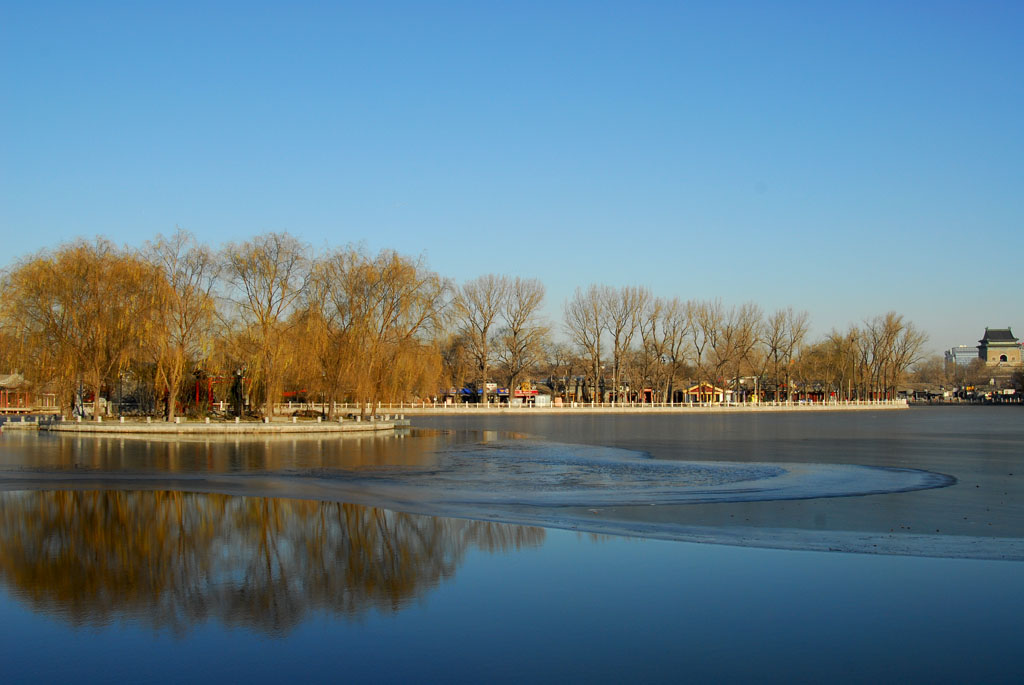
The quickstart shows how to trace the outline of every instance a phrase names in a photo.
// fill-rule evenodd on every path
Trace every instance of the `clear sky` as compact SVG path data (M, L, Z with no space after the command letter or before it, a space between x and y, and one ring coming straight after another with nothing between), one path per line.
M1013 325L1024 338L1021 265L1024 244L1024 2L1012 2L431 2L0 2L0 264L62 241L100 234L132 246L181 225L212 244L285 229L319 247L357 242L425 257L432 268L459 281L492 271L542 279L548 288L548 308L556 320L573 288L593 282L646 285L658 294L808 309L817 334L894 308L928 331L933 350L977 341L986 326Z

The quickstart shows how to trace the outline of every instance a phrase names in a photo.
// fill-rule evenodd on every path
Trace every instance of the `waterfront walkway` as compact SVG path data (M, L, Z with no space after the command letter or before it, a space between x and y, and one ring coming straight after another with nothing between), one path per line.
M408 416L537 415L622 414L636 415L673 414L751 413L865 411L906 409L910 405L903 399L897 400L787 403L568 403L561 406L544 406L464 403L452 404L425 402L379 403L374 416L370 415L370 406L366 407L366 420L315 421L290 417L295 412L326 412L328 405L319 403L281 403L275 407L276 419L268 423L249 421L189 421L182 419L172 423L156 420L120 420L110 417L102 421L62 421L55 415L10 418L4 423L0 419L0 429L35 429L74 433L227 434L346 433L361 433L386 430L409 425ZM359 414L361 407L350 403L335 403L333 409L334 416Z
M577 402L560 406L543 406L463 403L451 404L425 402L401 403L379 403L376 412L380 414L398 412L404 415L465 415L506 414L527 415L534 414L557 415L591 414L687 414L710 413L850 411L906 409L909 405L905 400L852 401L805 403L588 403ZM319 403L283 403L276 408L278 412L285 414L295 411L323 411L327 406ZM359 412L359 405L335 403L333 410L337 413Z

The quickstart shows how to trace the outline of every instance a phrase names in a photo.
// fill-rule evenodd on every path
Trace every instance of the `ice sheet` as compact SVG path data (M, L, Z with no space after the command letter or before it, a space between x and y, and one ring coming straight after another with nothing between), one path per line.
M0 487L11 489L30 482L126 484L219 483L242 489L259 484L286 496L349 496L360 502L388 505L416 503L459 516L461 506L500 505L523 507L595 507L803 499L899 492L948 486L956 481L952 477L922 470L834 464L743 463L654 460L641 453L621 449L522 439L454 445L436 452L429 461L362 466L358 468L267 469L225 473L167 473L104 469L67 471L27 469L3 472Z

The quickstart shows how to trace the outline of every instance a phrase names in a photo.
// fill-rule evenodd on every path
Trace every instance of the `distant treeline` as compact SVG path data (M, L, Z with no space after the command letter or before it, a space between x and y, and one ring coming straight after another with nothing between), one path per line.
M160 236L140 249L121 248L102 238L73 242L23 258L4 270L0 320L0 370L18 372L53 391L68 410L82 387L97 398L128 376L166 401L168 420L195 377L244 378L246 396L268 416L285 393L303 392L318 399L374 404L435 398L450 388L477 388L476 400L488 401L488 381L515 389L524 380L544 380L554 394L583 401L671 401L694 383L732 392L734 399L791 400L794 393L814 393L823 397L874 399L892 397L901 378L919 357L926 336L894 311L809 342L809 314L786 308L766 314L754 302L728 307L719 302L654 296L647 288L594 285L578 289L565 304L560 336L542 314L545 290L541 281L491 274L458 284L428 269L422 260L386 250L374 255L352 245L321 254L287 233L269 233L214 249L181 230L169 237Z

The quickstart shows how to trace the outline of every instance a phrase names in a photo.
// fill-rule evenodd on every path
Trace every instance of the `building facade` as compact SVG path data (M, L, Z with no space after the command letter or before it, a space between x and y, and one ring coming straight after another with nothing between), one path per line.
M945 360L947 364L955 364L959 366L965 366L975 359L979 358L978 346L958 345L945 352Z
M984 337L979 341L978 349L978 357L984 360L988 366L1022 366L1022 354L1021 345L1018 338L1014 337L1010 328L1001 329L991 328L986 328Z

